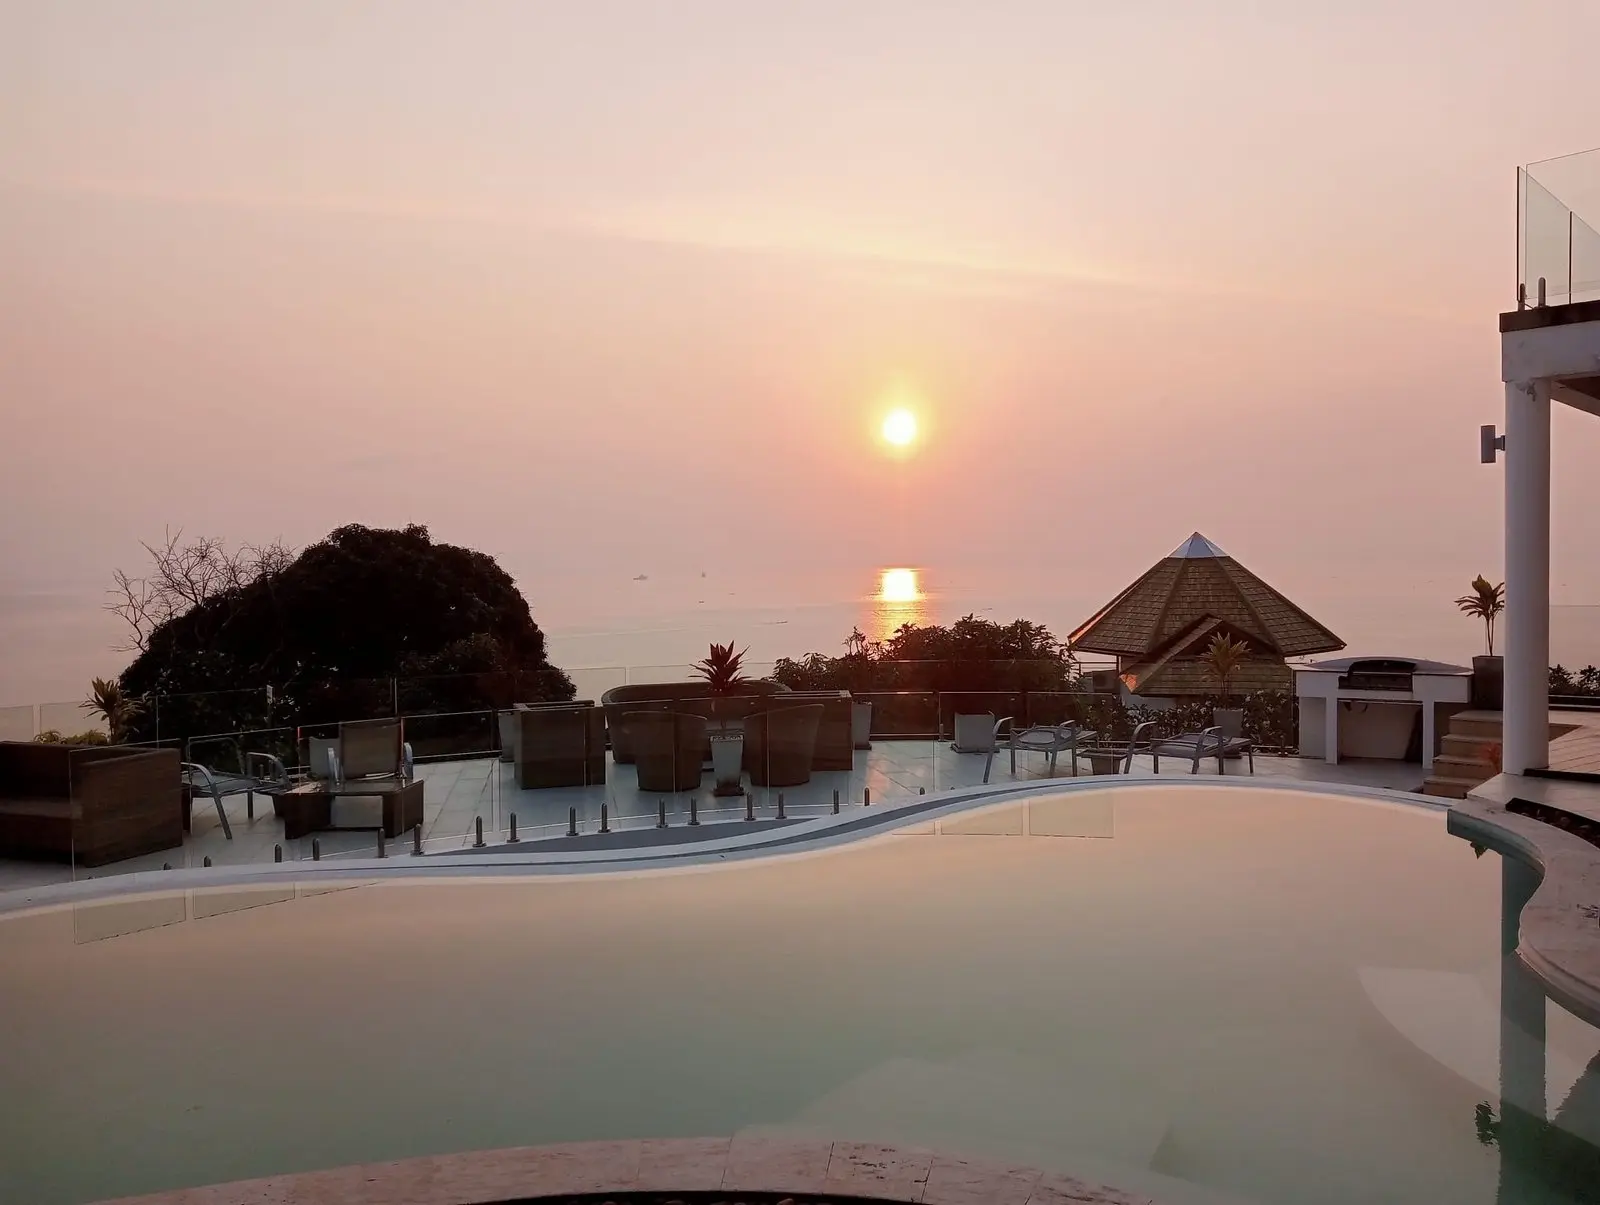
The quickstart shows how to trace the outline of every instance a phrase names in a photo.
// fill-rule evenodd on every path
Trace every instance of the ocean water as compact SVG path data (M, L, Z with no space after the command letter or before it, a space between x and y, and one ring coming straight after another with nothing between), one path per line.
M640 680L667 675L704 656L709 643L735 641L758 670L778 659L817 651L837 656L854 628L873 639L885 639L903 623L949 623L969 613L1002 623L1021 618L1041 622L1063 638L1113 596L1116 588L1090 583L1052 590L994 580L972 580L926 567L911 569L910 590L904 577L884 578L902 566L839 574L827 580L687 575L594 583L546 583L529 593L536 618L547 634L551 659L586 685L622 681L617 672L627 671ZM119 621L103 609L104 596L91 590L0 594L0 707L73 701L83 698L90 677L115 675L127 662ZM1444 583L1423 593L1295 595L1295 601L1345 640L1350 655L1397 655L1465 664L1484 649L1482 627L1456 611ZM1573 668L1600 663L1600 606L1559 605L1551 611L1551 660Z

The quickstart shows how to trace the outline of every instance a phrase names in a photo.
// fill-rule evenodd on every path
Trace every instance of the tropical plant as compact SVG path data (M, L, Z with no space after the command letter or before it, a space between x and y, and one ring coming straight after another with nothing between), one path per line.
M1471 584L1472 592L1455 600L1459 610L1463 613L1483 621L1486 629L1487 654L1493 657L1495 621L1504 609L1505 586L1503 582L1497 585L1492 584L1480 574Z
M1570 671L1558 664L1550 667L1549 674L1549 689L1552 696L1569 696L1592 697L1600 694L1600 671L1591 665L1577 671Z
M1228 696L1231 679L1249 655L1250 647L1248 641L1233 639L1225 633L1219 632L1212 637L1202 658L1220 684L1220 697L1224 702Z
M748 648L736 651L734 641L726 645L710 644L707 658L692 665L693 671L707 682L713 697L723 697L731 694L746 681L741 672L744 655L748 652Z
M119 681L96 678L92 680L89 697L79 705L82 709L104 720L111 742L120 742L125 740L132 726L144 714L145 706L141 700L125 693Z

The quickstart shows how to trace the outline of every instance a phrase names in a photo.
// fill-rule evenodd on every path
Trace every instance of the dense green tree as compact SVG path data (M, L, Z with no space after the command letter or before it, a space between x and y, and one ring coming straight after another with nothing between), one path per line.
M1066 648L1045 626L1021 619L1003 625L970 614L949 625L902 625L887 641L868 641L858 630L851 634L842 658L813 653L798 659L780 659L773 677L795 689L974 691L1073 689L1077 670Z
M513 697L526 701L571 698L573 685L546 657L545 638L511 577L483 552L433 541L424 526L389 531L350 524L293 556L260 559L254 571L222 579L138 635L139 654L119 678L125 694L167 700L143 713L136 727L152 727L163 709L162 736L181 735L176 730L328 721L391 710L397 692L391 680L404 679L405 709L430 710L503 705ZM188 722L177 697L210 696ZM236 692L230 699L210 692Z

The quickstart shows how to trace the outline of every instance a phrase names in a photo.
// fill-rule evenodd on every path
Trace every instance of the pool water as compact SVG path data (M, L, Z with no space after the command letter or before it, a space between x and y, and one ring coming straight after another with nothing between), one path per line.
M1600 1133L1599 1032L1546 1004L1545 1090L1561 1143L1501 1141L1501 862L1446 834L1441 811L1324 794L1187 785L1122 787L1015 802L820 853L664 872L371 884L204 916L250 898L222 893L60 909L0 922L0 1071L8 1100L0 1147L8 1199L49 1205L284 1172L481 1148L607 1138L792 1133L907 1143L1095 1175L1166 1202L1350 1203L1355 1202L1572 1202L1587 1199L1567 1184Z

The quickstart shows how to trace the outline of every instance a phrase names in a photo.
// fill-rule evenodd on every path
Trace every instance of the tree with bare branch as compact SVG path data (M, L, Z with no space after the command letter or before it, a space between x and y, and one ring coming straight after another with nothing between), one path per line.
M206 603L281 572L294 560L295 551L278 541L263 545L248 544L230 552L222 539L203 535L184 541L182 529L167 531L161 545L141 544L152 559L148 576L135 576L117 568L106 609L123 620L129 630L128 642L117 646L117 651L147 652L152 633L171 621Z

